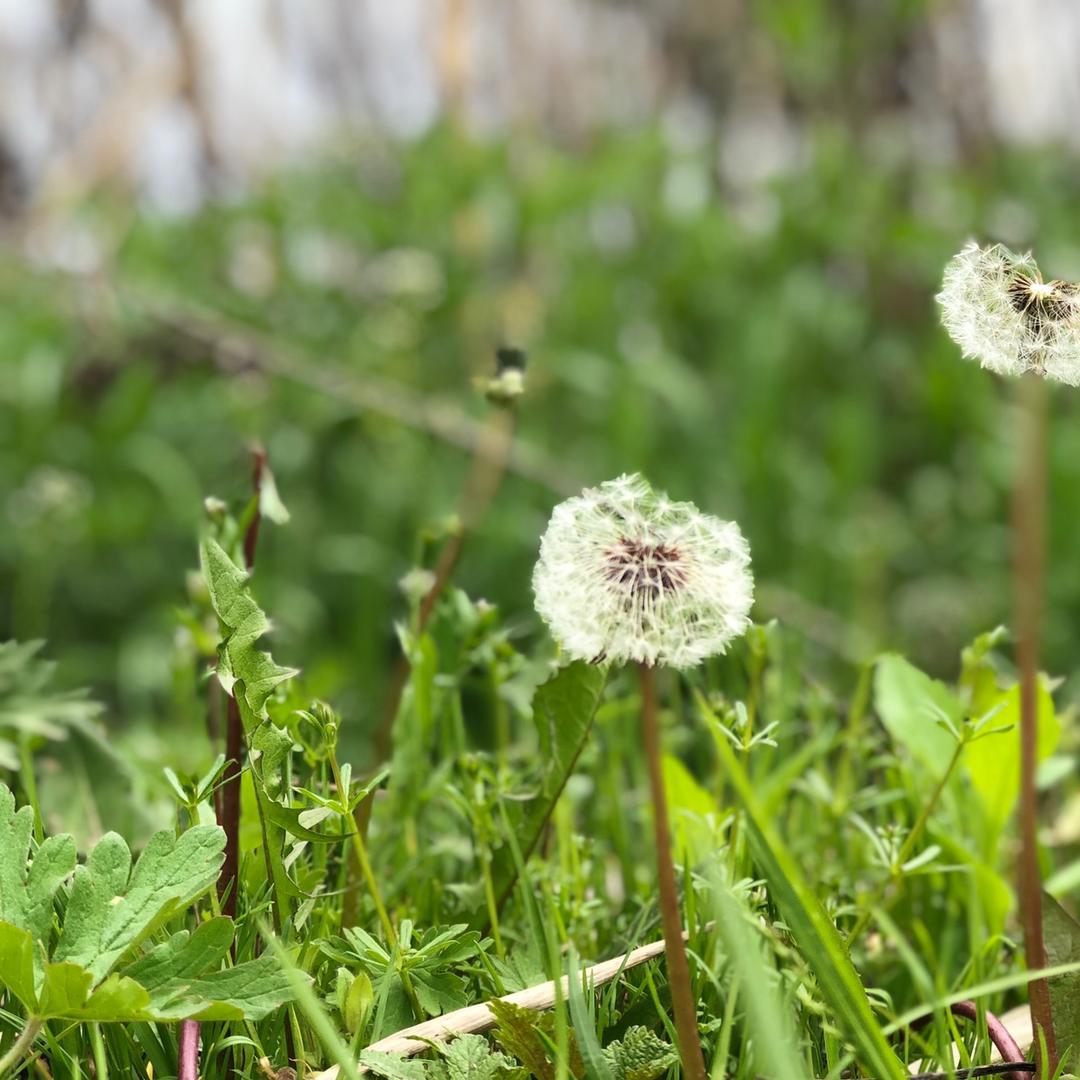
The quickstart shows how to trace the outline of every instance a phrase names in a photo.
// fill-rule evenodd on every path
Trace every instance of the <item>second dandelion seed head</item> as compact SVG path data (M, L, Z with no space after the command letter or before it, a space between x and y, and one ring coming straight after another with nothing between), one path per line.
M632 662L686 668L725 650L729 642L747 629L753 592L749 548L737 525L701 513L692 504L675 502L656 492L637 474L611 480L557 506L541 542L540 557L533 578L537 609L564 650L573 657L598 662Z
M971 242L949 262L945 272L943 287L937 298L941 306L943 324L967 357L977 359L985 367L1001 374L1020 375L1030 371L1071 385L1080 385L1080 285L1060 280L1045 281L1031 254L1018 255L1001 245L983 246Z

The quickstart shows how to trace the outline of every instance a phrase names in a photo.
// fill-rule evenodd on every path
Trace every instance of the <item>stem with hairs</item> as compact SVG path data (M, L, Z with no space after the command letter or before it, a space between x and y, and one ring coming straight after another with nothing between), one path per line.
M1045 584L1047 429L1046 390L1042 379L1033 374L1020 378L1018 392L1021 433L1012 504L1014 608L1016 631L1016 658L1020 676L1020 853L1017 884L1024 935L1025 959L1029 971L1047 966L1042 923L1042 888L1038 856L1036 775L1038 739L1038 683L1040 638ZM1058 1062L1047 981L1041 978L1030 983L1030 1003L1033 1031L1044 1033L1048 1061L1044 1064L1052 1075Z
M667 801L661 763L659 725L654 668L642 663L639 667L642 702L642 733L651 791L660 898L660 908L670 989L680 1056L686 1080L705 1080L706 1072L697 1024L697 1014L683 934L671 848Z

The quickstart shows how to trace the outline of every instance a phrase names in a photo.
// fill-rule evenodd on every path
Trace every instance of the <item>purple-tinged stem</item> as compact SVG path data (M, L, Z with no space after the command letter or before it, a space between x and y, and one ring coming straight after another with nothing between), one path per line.
M192 1020L184 1020L180 1025L178 1065L178 1080L197 1080L199 1063L199 1022Z

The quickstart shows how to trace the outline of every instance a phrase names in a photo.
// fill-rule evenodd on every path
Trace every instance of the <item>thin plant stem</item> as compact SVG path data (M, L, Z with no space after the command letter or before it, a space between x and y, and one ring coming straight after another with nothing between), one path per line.
M33 1017L7 1052L0 1059L0 1076L4 1075L8 1069L12 1068L24 1058L30 1050L37 1035L43 1026L43 1021Z
M375 906L377 914L389 947L393 947L396 935L395 930L384 903L367 851L362 831L353 818L350 834L353 854L357 865L361 872ZM330 764L337 790L342 801L342 813L349 820L348 806L339 766L335 754L330 754Z
M95 1080L108 1080L109 1075L108 1066L108 1060L99 1023L93 1021L89 1026L91 1044L95 1070Z
M239 880L239 869L241 806L241 780L244 743L244 730L237 701L230 695L227 702L226 739L226 763L220 788L221 825L226 835L225 856L219 880L219 893L223 898L223 914L235 918ZM257 446L252 452L253 471L252 480L255 502L253 514L246 530L243 545L245 563L249 574L254 568L256 546L261 518L258 503L266 461L266 452Z
M1042 924L1042 902L1037 833L1038 803L1035 779L1038 743L1038 671L1045 574L1047 433L1045 384L1040 377L1032 375L1021 378L1018 389L1021 434L1012 503L1014 608L1017 665L1020 673L1020 853L1017 884L1024 935L1025 959L1029 971L1047 966ZM1030 1008L1037 1046L1040 1028L1045 1036L1048 1072L1053 1074L1058 1062L1047 981L1040 979L1030 983Z
M847 941L849 945L855 941L871 920L873 910L882 903L885 890L895 881L904 865L912 856L915 844L924 830L932 813L944 792L959 761L963 750L968 743L962 738L957 740L956 744L946 769L920 811L919 815L905 839L896 858L888 879L877 888L858 919L847 936ZM891 905L891 900L884 903L885 912Z
M199 1022L191 1020L185 1020L180 1023L177 1080L197 1080L199 1063Z
M706 1072L697 1026L697 1013L683 936L671 847L667 802L661 764L659 726L654 669L646 663L639 666L642 703L642 732L651 791L660 898L660 909L674 1018L683 1070L687 1080L705 1080Z

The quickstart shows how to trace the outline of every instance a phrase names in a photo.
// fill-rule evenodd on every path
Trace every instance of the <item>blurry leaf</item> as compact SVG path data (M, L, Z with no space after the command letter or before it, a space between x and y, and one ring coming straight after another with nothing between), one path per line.
M992 723L994 727L1009 726L1009 730L989 734L972 742L965 748L962 760L970 775L972 785L979 795L994 839L999 835L1012 813L1019 795L1020 751L1020 689L1018 685L1002 691L993 684L981 683L972 705L972 712L977 718L996 708ZM1060 735L1060 726L1045 679L1040 679L1038 694L1038 733L1037 756L1040 761L1047 758L1055 751Z
M342 1008L342 1016L346 1030L353 1035L357 1034L362 1028L372 1008L374 996L371 980L366 973L360 972L351 979Z
M721 739L716 744L720 763L744 813L755 861L767 880L772 896L791 931L792 936L806 959L836 1020L856 1047L857 1056L877 1080L900 1080L907 1075L906 1069L885 1038L871 1008L865 989L849 958L835 926L819 902L769 818L762 810L749 780L731 748Z
M519 847L525 861L538 842L544 828L589 735L606 681L606 672L598 666L576 661L560 669L538 688L533 698L533 717L539 737L541 761L545 762L539 792L526 806L522 822L516 830ZM504 849L497 857L493 870L496 897L505 898L513 887L516 876L512 855Z
M1049 893L1043 893L1042 920L1047 965L1051 967L1080 961L1080 926ZM1080 1048L1080 971L1052 978L1048 982L1054 1033L1059 1046L1064 1047Z
M290 519L290 514L280 497L274 476L268 464L263 462L260 473L259 486L259 514L276 524L281 525L288 523Z
M714 829L709 821L717 816L716 802L712 795L701 787L679 759L671 755L664 755L662 761L663 778L671 815L672 840L677 858L686 857L689 866L695 866L715 851L716 845Z
M373 1074L391 1080L425 1080L427 1074L425 1066L422 1062L395 1054L371 1050L365 1050L360 1053L359 1063Z
M964 710L959 698L942 683L932 679L899 655L889 653L878 661L875 676L875 708L891 737L899 744L907 748L934 777L941 777L956 747L956 739L940 725L941 715L945 714L958 731L963 720Z
M678 1054L674 1047L658 1038L652 1031L642 1026L634 1026L627 1029L622 1038L609 1044L604 1050L604 1055L610 1066L615 1080L655 1080L678 1062ZM799 1074L792 1074L793 1078Z
M34 946L35 939L23 928L0 920L0 986L4 986L30 1011L36 1007L37 998L34 969L36 953Z

